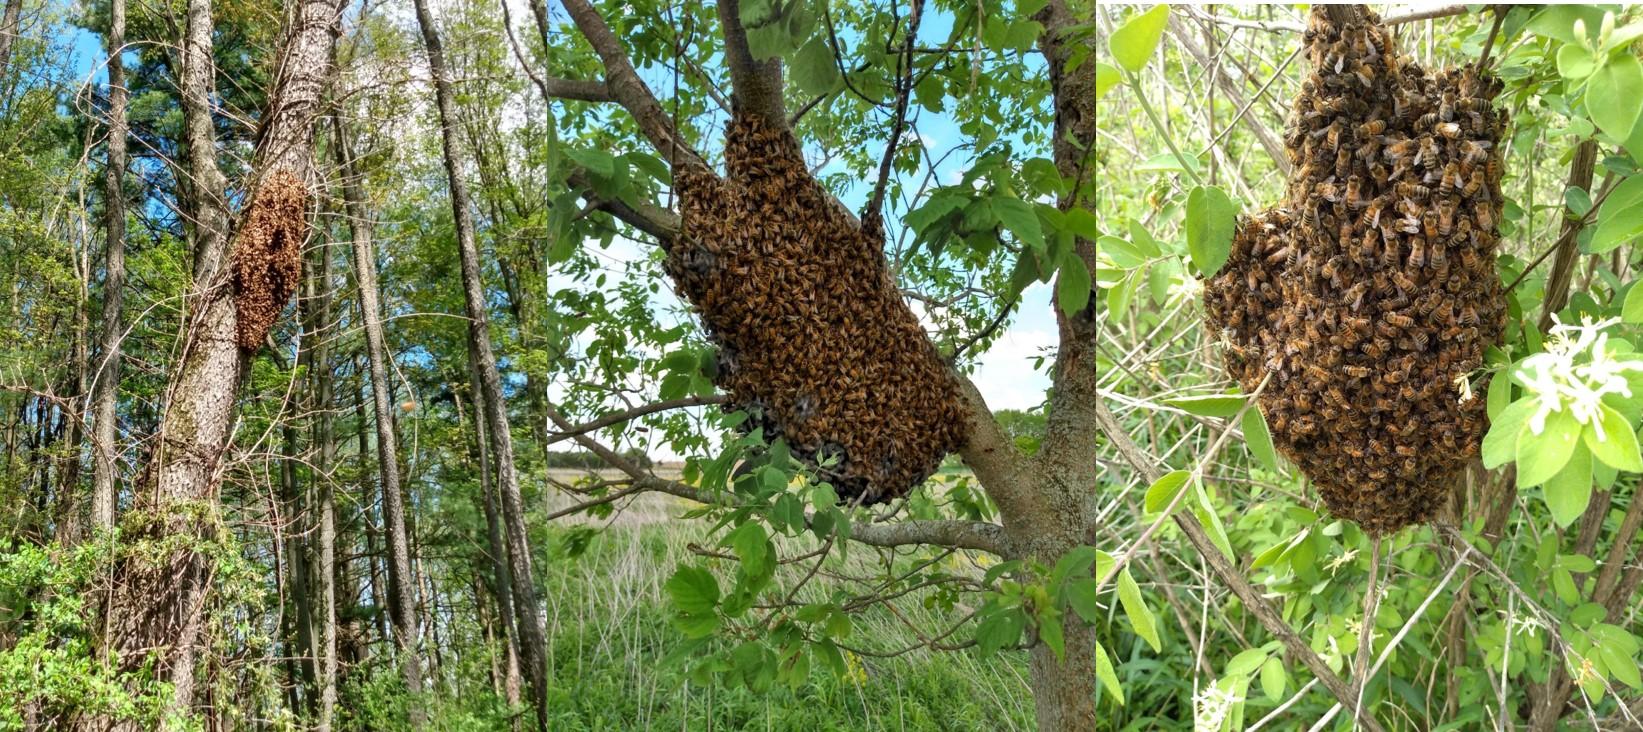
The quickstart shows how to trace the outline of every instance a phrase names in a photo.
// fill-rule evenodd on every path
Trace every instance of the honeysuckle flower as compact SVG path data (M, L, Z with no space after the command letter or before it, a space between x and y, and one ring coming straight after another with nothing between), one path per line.
M1194 729L1198 732L1220 730L1233 705L1242 700L1239 696L1217 684L1212 684L1201 688L1194 697L1195 707Z
M1535 435L1543 434L1547 416L1567 409L1579 424L1592 425L1599 440L1606 440L1601 418L1603 397L1609 394L1632 395L1625 374L1632 371L1643 372L1643 360L1622 359L1608 349L1608 334L1603 330L1621 321L1615 318L1595 322L1584 316L1580 325L1564 324L1554 316L1555 325L1550 329L1544 351L1525 358L1517 367L1516 375L1537 402L1537 407L1528 424Z

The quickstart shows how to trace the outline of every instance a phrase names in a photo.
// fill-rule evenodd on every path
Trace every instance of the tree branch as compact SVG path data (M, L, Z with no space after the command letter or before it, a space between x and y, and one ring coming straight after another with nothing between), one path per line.
M678 235L680 230L680 220L677 214L663 207L644 201L627 202L617 199L607 199L597 195L591 182L581 170L576 170L568 176L567 183L572 187L581 191L595 209L607 212L618 219L658 239L666 249Z
M775 129L788 129L784 103L781 65L778 57L759 61L753 57L741 17L739 0L718 0L717 10L725 38L725 56L732 78L732 102L737 112L761 118ZM778 18L771 22L783 22Z
M544 441L544 447L616 424L659 412L697 406L723 404L729 399L722 395L711 395L705 397L695 396L653 403L606 415L586 423L555 434Z
M913 48L922 16L922 0L912 0L908 27L902 51L898 59L898 75L891 133L880 162L877 179L860 217L865 228L872 233L882 232L882 208L893 161L906 125L908 99L913 83Z
M676 167L680 165L692 165L706 169L707 165L698 153L680 138L674 122L666 113L651 91L638 76L621 42L588 0L562 0L563 6L581 33L600 58L606 72L605 85L611 97L633 116L641 131L657 152Z

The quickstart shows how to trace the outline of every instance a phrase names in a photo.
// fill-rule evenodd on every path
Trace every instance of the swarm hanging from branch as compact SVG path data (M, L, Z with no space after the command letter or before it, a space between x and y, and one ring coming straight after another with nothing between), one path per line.
M256 190L245 216L233 257L235 298L237 314L237 341L241 348L252 349L259 347L298 285L301 275L301 250L306 232L307 186L290 170L282 168L269 175Z
M1284 143L1294 168L1281 205L1241 221L1226 268L1205 282L1207 320L1225 340L1225 367L1246 391L1272 376L1259 401L1278 446L1316 485L1330 510L1378 536L1432 518L1455 477L1477 450L1485 422L1483 399L1462 399L1457 387L1478 375L1486 348L1499 342L1506 312L1501 283L1495 272L1504 118L1491 104L1500 87L1495 79L1468 67L1430 74L1395 50L1378 17L1365 9L1334 23L1323 7L1314 7L1305 40L1313 69L1293 107Z
M762 428L767 438L784 437L797 455L815 465L842 497L873 504L903 496L937 469L944 456L963 445L965 424L957 384L907 305L887 268L879 239L856 224L814 181L791 134L750 115L737 114L727 132L725 178L685 165L676 172L682 215L682 233L668 250L665 267L683 297L695 306L719 351L716 383L731 396L727 408L750 412L745 429Z

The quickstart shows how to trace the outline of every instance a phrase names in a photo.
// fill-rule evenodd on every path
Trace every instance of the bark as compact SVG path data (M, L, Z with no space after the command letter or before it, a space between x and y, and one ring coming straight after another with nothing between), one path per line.
M0 18L0 78L4 77L8 69L12 45L19 32L22 0L7 0L4 10L3 18Z
M123 670L135 670L151 660L156 677L173 683L169 713L186 715L194 699L196 647L204 619L211 563L201 546L214 540L216 501L234 420L237 390L250 353L239 347L236 299L224 263L231 252L209 113L212 93L211 0L189 0L182 91L191 174L201 187L195 201L196 279L190 295L182 355L170 383L155 452L123 523L135 549L120 560L110 607L110 626L104 642ZM274 173L305 187L311 173L311 125L330 60L330 29L339 12L336 0L306 0L296 7L254 157L255 180L248 189L252 220ZM306 233L306 220L288 222L296 231ZM118 729L138 729L134 721L124 721ZM250 225L239 232L258 233Z
M342 183L367 346L371 390L375 416L377 453L382 493L383 518L388 545L389 605L402 674L409 691L414 697L422 693L422 671L418 654L414 596L415 582L412 575L392 407L388 392L388 359L382 320L370 215L366 206L349 140L340 119L332 117L335 148L343 179ZM414 700L411 706L411 724L420 729L424 721L421 703Z
M316 661L318 703L314 728L320 732L330 732L335 717L337 668L336 525L331 470L335 457L335 438L332 414L333 400L333 369L330 334L316 331L312 360L315 410L313 471L317 482L316 521L317 594L320 605L319 615L320 637ZM317 322L328 327L332 319L332 282L331 259L328 250L321 249L316 258L318 267L310 268L315 282L311 288Z
M116 401L121 368L121 324L123 303L125 226L123 179L126 166L127 137L125 72L122 58L125 22L125 0L111 0L110 27L107 42L109 57L109 125L104 187L106 253L99 363L94 377L92 446L94 459L93 480L92 523L96 530L113 529L116 503L117 446Z
M474 421L474 441L470 454L479 477L482 508L486 521L489 556L492 566L491 592L496 601L506 657L506 671L504 686L505 697L512 708L520 703L519 643L515 625L512 592L512 577L507 560L507 552L491 476L489 451L484 417L475 408ZM471 393L478 394L479 374L474 370L471 375ZM455 400L460 413L461 400L459 395Z
M455 128L457 124L453 94L441 42L426 0L415 0L416 14L427 51L441 127L442 148L458 242L466 310L469 321L468 337L471 362L478 374L479 388L475 402L486 419L506 535L514 603L525 677L530 684L538 728L547 729L545 649L545 629L536 599L532 564L527 542L524 512L515 466L510 426L495 357L488 333L488 316L468 191L460 173L459 152L456 145Z

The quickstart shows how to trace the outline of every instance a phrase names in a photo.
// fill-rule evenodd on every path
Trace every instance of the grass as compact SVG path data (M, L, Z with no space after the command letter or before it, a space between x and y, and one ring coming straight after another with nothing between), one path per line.
M914 651L888 660L851 655L851 672L842 678L825 671L813 671L809 684L757 693L745 688L705 687L686 682L681 668L660 668L661 660L684 639L669 623L663 585L681 561L695 561L688 544L711 546L707 521L673 521L662 513L658 521L620 522L603 531L580 557L556 559L545 588L550 652L550 706L555 730L960 730L1033 730L1031 701L1024 654L1006 654L984 659L974 653ZM919 642L913 631L882 607L855 616L851 642L876 648L907 647ZM919 628L935 629L952 620L910 600L898 603L897 610ZM842 586L822 573L804 591L818 597ZM790 566L778 573L778 582L793 583L802 570ZM852 554L846 566L866 568L867 556ZM718 567L725 585L733 567Z

